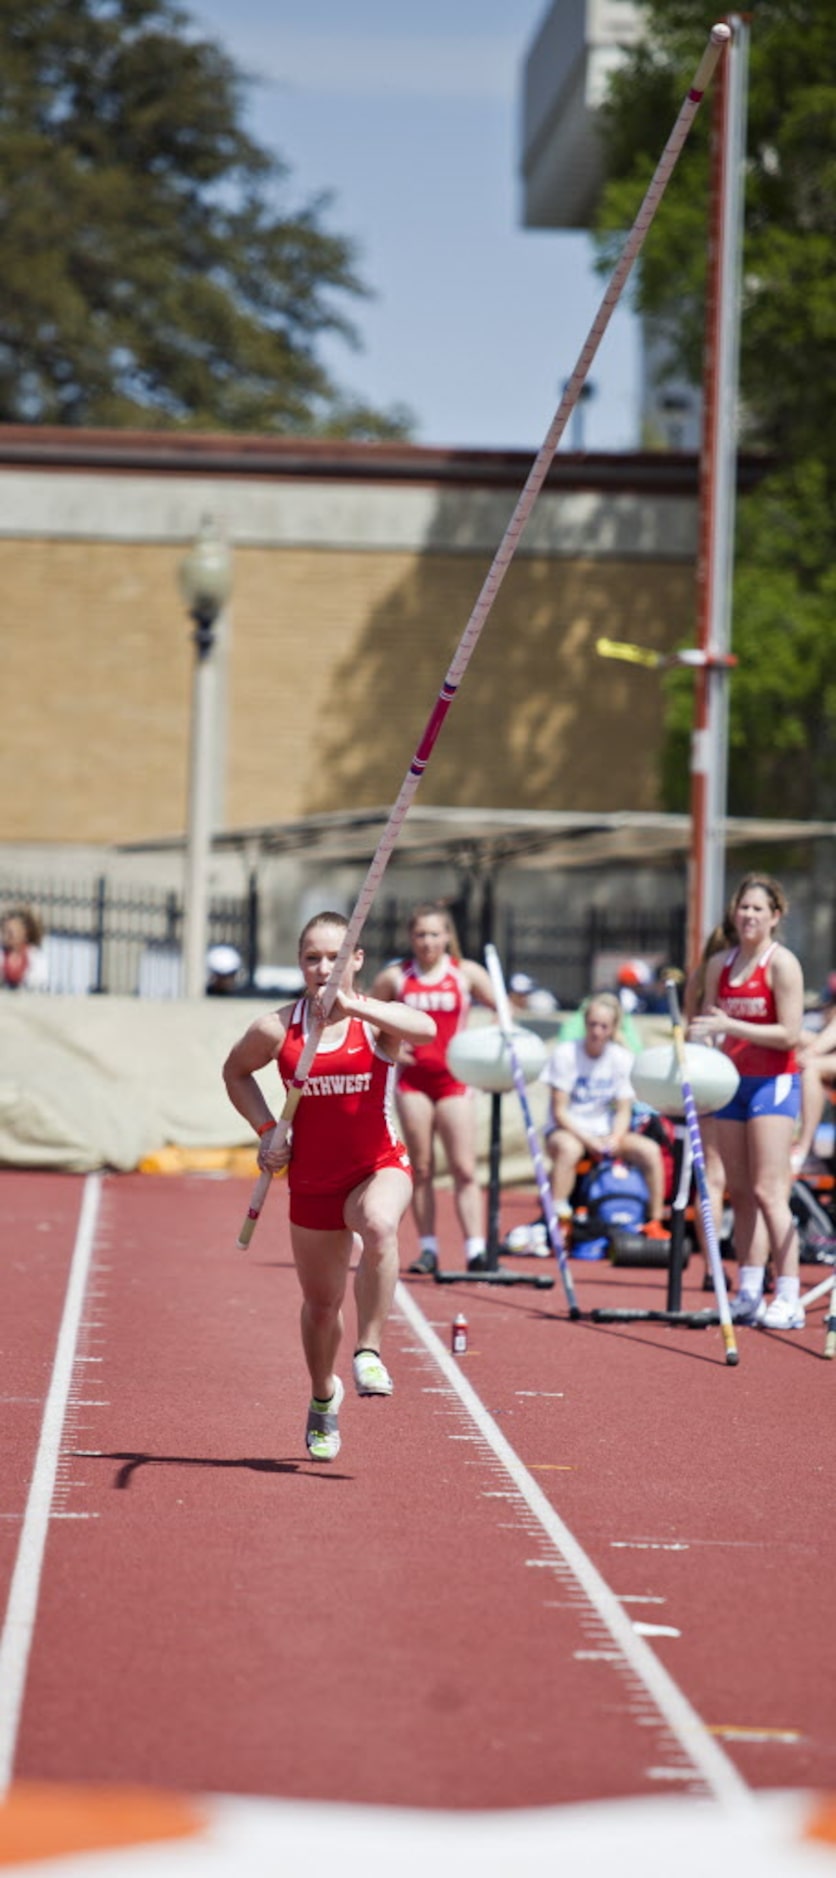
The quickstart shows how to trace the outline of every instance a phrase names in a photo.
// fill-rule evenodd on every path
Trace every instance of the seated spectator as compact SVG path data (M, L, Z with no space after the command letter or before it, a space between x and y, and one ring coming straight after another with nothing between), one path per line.
M646 1010L646 988L651 984L652 974L650 966L643 959L631 959L623 962L618 970L616 995L622 1010L633 1015L643 1014Z
M552 1191L558 1219L571 1218L570 1198L581 1159L617 1158L639 1168L648 1185L650 1218L643 1229L649 1238L668 1238L662 1223L664 1206L664 1165L659 1143L631 1128L634 1097L630 1076L632 1059L629 1050L616 1040L620 1014L618 1000L611 993L592 996L585 1009L583 1038L557 1042L540 1076L551 1090L550 1115L545 1141L552 1161Z
M242 964L241 955L233 945L221 944L210 948L206 958L207 972L206 996L235 995L238 989L238 977Z
M559 1001L551 991L538 985L527 973L518 972L511 975L509 983L509 1002L512 1012L528 1015L547 1016L559 1009Z
M667 980L672 970L677 971L667 961L655 967L650 980L643 991L643 1014L648 1015L667 1015L669 1010L667 990Z
M11 909L0 922L0 989L15 990L45 990L48 983L48 969L42 944L43 930L41 921L29 907Z
M822 1119L825 1095L836 1086L836 1012L826 1020L822 1029L811 1033L805 1029L796 1050L801 1076L802 1104L799 1135L791 1151L791 1164L793 1173L798 1174L813 1150L816 1134Z
M632 1015L623 1009L616 993L603 990L592 994L596 1001L601 998L608 1002L616 1013L615 1041L627 1049L631 1056L637 1055L643 1048L643 1040L639 1028ZM561 1018L558 1036L561 1042L581 1040L585 1034L585 1017L588 1006L592 999L584 999L578 1009Z

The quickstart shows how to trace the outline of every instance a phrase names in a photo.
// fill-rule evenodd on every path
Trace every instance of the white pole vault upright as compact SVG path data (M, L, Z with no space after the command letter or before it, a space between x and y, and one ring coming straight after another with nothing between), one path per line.
M566 382L558 408L533 465L477 599L373 857L323 995L325 1010L329 1009L360 934L401 829L440 732L547 475L555 453L630 272L638 256L703 97L730 34L727 24L715 23L691 84L570 378ZM320 1027L312 1026L271 1142L284 1141L306 1084L321 1032ZM263 1173L255 1185L238 1240L242 1248L250 1242L272 1179Z

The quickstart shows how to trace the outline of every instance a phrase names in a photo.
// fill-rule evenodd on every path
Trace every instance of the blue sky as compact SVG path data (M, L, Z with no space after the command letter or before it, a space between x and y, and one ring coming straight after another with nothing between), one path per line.
M522 229L517 151L521 70L526 49L547 8L547 0L272 0L184 0L196 29L219 42L252 82L247 125L259 142L278 151L292 171L283 200L294 207L325 190L334 196L325 223L356 243L359 273L375 297L353 308L363 350L332 339L323 348L324 361L343 388L382 407L404 403L414 412L416 441L427 444L534 449L540 446L606 285L592 270L590 245L584 233ZM637 335L629 309L618 306L594 364L583 421L587 449L635 448L637 433Z

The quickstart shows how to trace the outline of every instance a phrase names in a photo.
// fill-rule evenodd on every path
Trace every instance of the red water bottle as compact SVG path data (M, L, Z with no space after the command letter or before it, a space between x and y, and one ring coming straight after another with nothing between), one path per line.
M459 1312L454 1319L451 1328L451 1345L452 1353L458 1355L465 1353L467 1349L468 1337L468 1330L467 1321L463 1313Z

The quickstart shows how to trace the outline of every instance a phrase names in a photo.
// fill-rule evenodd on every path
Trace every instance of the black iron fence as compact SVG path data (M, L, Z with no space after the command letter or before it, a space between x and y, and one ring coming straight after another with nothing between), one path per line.
M563 1008L575 1006L594 988L614 983L620 961L633 957L683 967L686 947L686 910L683 905L670 910L626 911L591 907L580 917L562 919L523 913L511 905L496 905L488 884L477 907L469 894L448 903L463 954L481 959L484 946L490 939L498 948L506 977L523 971L539 985L553 992ZM390 897L379 902L370 913L362 936L366 959L365 982L384 962L403 953L412 901Z
M183 900L176 892L109 881L104 875L88 881L21 879L0 873L0 914L21 906L31 907L43 923L50 993L112 993L164 997L181 995ZM258 894L254 880L246 895L213 897L209 903L207 944L228 943L239 949L250 980L257 966Z
M682 906L664 912L613 912L592 906L581 920L540 920L519 914L511 907L505 911L504 955L507 972L524 971L556 994L562 1006L576 1005L591 990L614 984L619 964L630 957L683 968L686 955L686 908Z
M181 992L182 898L177 892L109 881L104 875L87 881L21 879L0 873L0 914L16 906L32 906L44 924L50 991L60 994L110 993L174 998ZM555 994L564 1008L577 1004L590 989L615 976L619 959L636 955L682 965L685 949L685 910L614 912L592 906L581 918L537 917L505 905L496 906L489 883L484 883L478 906L467 892L449 903L463 953L479 958L488 939L497 945L507 977L521 970ZM238 948L244 962L243 982L254 988L259 964L259 886L254 875L245 894L210 898L207 944L228 943ZM366 957L365 984L383 964L404 951L408 921L414 899L392 895L380 898L368 916L362 937Z

